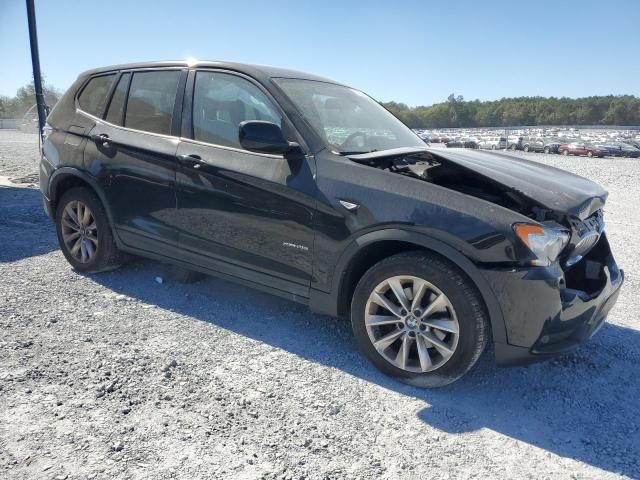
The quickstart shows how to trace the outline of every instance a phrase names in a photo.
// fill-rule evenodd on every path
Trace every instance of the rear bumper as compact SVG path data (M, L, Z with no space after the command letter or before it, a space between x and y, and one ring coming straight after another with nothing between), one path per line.
M487 269L482 270L500 303L503 313L507 342L495 344L496 363L502 367L536 362L570 351L589 340L603 325L607 315L617 300L624 278L624 272L619 269L612 256L604 234L598 243L586 257L566 272L558 265L506 270Z

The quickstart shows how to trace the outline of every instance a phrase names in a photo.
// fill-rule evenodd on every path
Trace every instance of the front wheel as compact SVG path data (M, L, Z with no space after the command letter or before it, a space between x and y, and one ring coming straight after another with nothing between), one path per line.
M568 156L569 154L568 150L565 150L562 152L564 156Z
M395 255L381 261L368 270L358 283L352 300L351 321L357 343L367 358L381 371L406 383L423 387L435 387L447 385L461 377L474 365L484 349L488 338L488 318L483 304L475 287L457 267L436 255L424 252L408 252Z
M590 151L588 151L587 154L588 157L593 157L593 153Z
M550 152L550 151L549 147L544 147L543 151L545 154L549 154Z

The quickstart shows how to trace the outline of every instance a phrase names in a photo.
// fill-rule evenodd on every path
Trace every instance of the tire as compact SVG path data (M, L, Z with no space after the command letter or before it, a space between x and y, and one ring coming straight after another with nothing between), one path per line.
M529 146L527 145L526 146L525 145L523 149L524 151L525 152L529 152Z
M514 143L513 146L512 144L510 148L513 152L514 151L518 148L517 147Z
M590 150L589 152L588 150L587 155L589 158L593 157L593 154Z
M569 154L568 150L565 150L561 153L565 156L568 156Z
M548 154L550 153L550 151L549 147L544 147L543 152L543 153Z
M405 383L420 387L440 387L451 383L463 376L476 362L485 348L489 334L489 319L479 293L471 281L454 265L435 254L414 251L397 254L380 261L366 272L356 286L351 305L351 321L356 341L361 351L380 371ZM401 292L406 292L405 300L409 303L416 300L408 298L422 281L429 285L417 307L422 310L404 311L390 283L399 282ZM400 315L407 314L402 320L380 304L381 294L383 303L391 299L391 307ZM437 309L437 319L429 314L430 306L436 303L444 305ZM445 331L423 325L425 321L450 330ZM401 335L391 343L386 344L398 331ZM401 352L404 348L408 352L403 363ZM439 346L426 339L440 340ZM418 283L405 283L414 278ZM444 294L444 299L434 300ZM423 356L426 350L428 359ZM378 341L386 336L385 341ZM442 348L444 343L448 350Z
M63 194L57 205L55 219L57 235L60 247L67 261L78 271L85 273L93 273L111 270L119 266L125 258L117 248L113 238L112 231L104 207L96 195L89 189L82 187L77 187L69 190ZM88 207L90 220L78 230L78 224L74 222L69 210L78 216L79 207L82 214ZM74 254L74 250L79 241L81 245ZM92 248L93 254L88 253ZM80 237L74 237L77 233Z

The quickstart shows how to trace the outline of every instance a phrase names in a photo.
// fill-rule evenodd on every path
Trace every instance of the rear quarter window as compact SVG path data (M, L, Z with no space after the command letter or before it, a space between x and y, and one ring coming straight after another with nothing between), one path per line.
M111 74L92 78L86 85L78 97L78 104L82 110L92 115L100 117L104 110L108 95L116 78L116 74Z

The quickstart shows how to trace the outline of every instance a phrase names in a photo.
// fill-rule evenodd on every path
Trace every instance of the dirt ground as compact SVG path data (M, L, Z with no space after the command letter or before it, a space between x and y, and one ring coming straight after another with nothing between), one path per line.
M399 384L378 373L356 350L348 323L310 313L305 307L212 278L188 285L172 280L158 262L141 260L107 274L81 275L72 271L59 251L53 226L43 213L33 174L37 172L36 136L0 130L0 176L22 179L15 184L4 177L0 184L0 479L151 479L180 478L269 479L524 478L575 479L640 478L640 287L639 282L640 160L569 158L538 154L518 154L576 172L600 182L611 191L604 218L616 258L626 272L626 284L608 322L590 342L575 353L526 368L496 369L489 354L461 381L439 390L422 390Z

